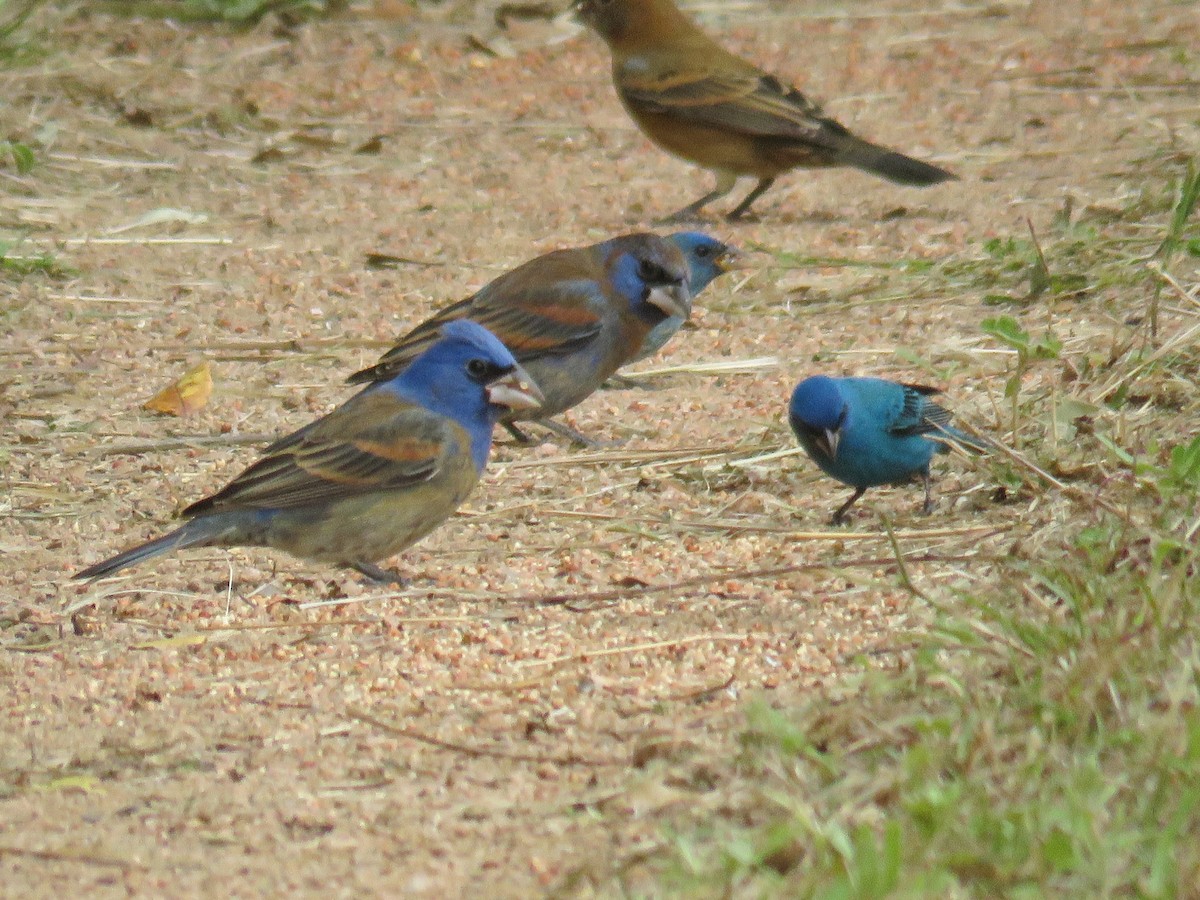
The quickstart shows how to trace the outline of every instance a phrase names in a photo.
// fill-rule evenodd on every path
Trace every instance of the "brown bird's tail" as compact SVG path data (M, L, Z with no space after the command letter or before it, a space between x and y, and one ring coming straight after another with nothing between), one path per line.
M836 156L838 163L855 167L872 173L898 184L916 186L930 185L949 180L957 180L957 175L933 165L873 144L848 134L848 139L838 149Z

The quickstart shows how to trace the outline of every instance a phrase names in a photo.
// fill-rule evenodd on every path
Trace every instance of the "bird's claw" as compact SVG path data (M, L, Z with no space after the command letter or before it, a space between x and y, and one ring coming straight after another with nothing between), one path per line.
M618 374L614 374L601 386L606 389L636 389L652 391L662 390L661 386L655 384L651 382L630 377Z
M410 580L393 571L365 562L354 562L347 565L362 575L371 582L382 585L388 584L403 587L409 584Z

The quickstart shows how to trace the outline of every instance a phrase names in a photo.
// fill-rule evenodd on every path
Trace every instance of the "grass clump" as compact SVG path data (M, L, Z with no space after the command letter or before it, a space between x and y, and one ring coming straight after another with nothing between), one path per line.
M1149 493L1159 510L1145 526L1103 511L1092 511L1063 543L1035 557L1017 550L999 574L994 591L941 604L914 657L888 671L868 671L859 681L787 713L761 705L751 707L733 794L743 800L736 814L677 835L657 877L665 888L703 895L863 897L900 896L1180 896L1200 882L1200 690L1200 552L1195 539L1200 517L1200 436L1161 450L1164 461L1126 469L1127 486L1134 494Z
M60 262L51 254L43 252L25 253L20 251L20 241L0 241L0 275L11 279L18 280L36 274L42 274L56 279L67 278L78 273L72 268Z
M238 25L253 25L269 14L277 14L287 19L300 20L332 15L346 8L349 0L109 0L106 9L124 15L152 18L162 18L185 22L221 22Z
M1200 884L1200 652L1200 346L1200 303L1157 301L1170 290L1180 302L1195 295L1191 223L1200 183L1191 165L1151 222L1119 223L1087 240L1063 233L1043 250L1037 236L999 242L993 258L1009 260L1006 278L1035 280L1028 302L1056 301L1052 274L1067 260L1088 284L1119 280L1125 285L1111 336L1063 342L1053 328L1028 327L1010 315L988 318L981 330L1012 351L1001 418L1007 442L1029 455L996 454L993 475L1028 508L1021 526L954 583L931 587L896 566L922 620L911 633L891 636L895 654L863 661L858 675L816 693L800 708L778 709L761 702L750 706L730 776L673 821L660 847L626 863L612 876L626 892L696 896L881 897L1185 896Z

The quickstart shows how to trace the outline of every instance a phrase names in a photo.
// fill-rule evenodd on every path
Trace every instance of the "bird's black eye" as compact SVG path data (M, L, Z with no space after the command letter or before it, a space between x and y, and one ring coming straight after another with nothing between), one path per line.
M714 254L714 248L707 246L699 246L694 251L697 257L704 259L708 258Z
M470 360L467 364L467 373L472 379L482 383L490 380L497 371L496 367L492 364L482 359L476 358Z

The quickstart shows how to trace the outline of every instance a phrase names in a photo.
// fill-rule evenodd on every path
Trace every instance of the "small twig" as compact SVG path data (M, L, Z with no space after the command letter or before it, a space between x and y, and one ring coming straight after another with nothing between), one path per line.
M742 452L747 448L736 446L719 447L688 447L663 450L611 451L575 454L542 459L520 460L505 464L503 469L514 470L536 467L546 467L562 465L573 466L631 464L641 464L649 467L666 462L680 463Z
M890 520L884 517L883 524L890 547L891 546L898 573L904 588L920 599L927 600L925 593L918 588L909 573L904 557L893 529Z
M184 435L154 441L134 442L104 445L87 451L90 455L102 457L117 455L136 455L196 447L239 446L270 443L279 435L257 434L217 434L215 435Z
M894 557L884 557L843 561L815 562L760 569L720 571L667 583L578 594L529 595L513 598L509 602L536 605L564 605L625 599L665 592L680 592L693 587L700 587L722 580L754 580L819 571L880 567L894 564ZM977 554L946 556L926 553L908 558L910 562L979 562L985 558ZM1006 532L1004 528L994 528L978 537L977 541ZM897 537L915 537L946 532L934 532L901 534ZM887 538L882 533L862 536L877 539ZM854 535L842 535L844 539Z
M572 753L565 756L555 756L540 754L513 753L489 748L471 746L448 741L409 728L392 725L362 711L351 708L344 711L343 715L394 735L403 737L446 750L480 758L496 758L519 762L548 763L559 765L581 765L599 767L628 765L628 759L594 759Z
M737 667L722 683L696 689L678 694L668 695L665 699L669 701L693 701L719 693L731 687L737 679L738 674Z
M149 237L109 238L91 237L66 239L62 243L66 246L111 245L231 245L235 242L231 238L216 236L198 236L194 237L171 237L157 238Z
M585 662L600 658L668 648L703 642L732 642L739 643L755 639L755 636L746 634L703 634L680 638L584 652L546 659L525 660L517 663L518 667L530 667L561 664L573 662Z
M49 861L75 863L132 870L147 871L148 867L142 864L127 860L90 853L47 850L0 845L0 856L22 856Z

